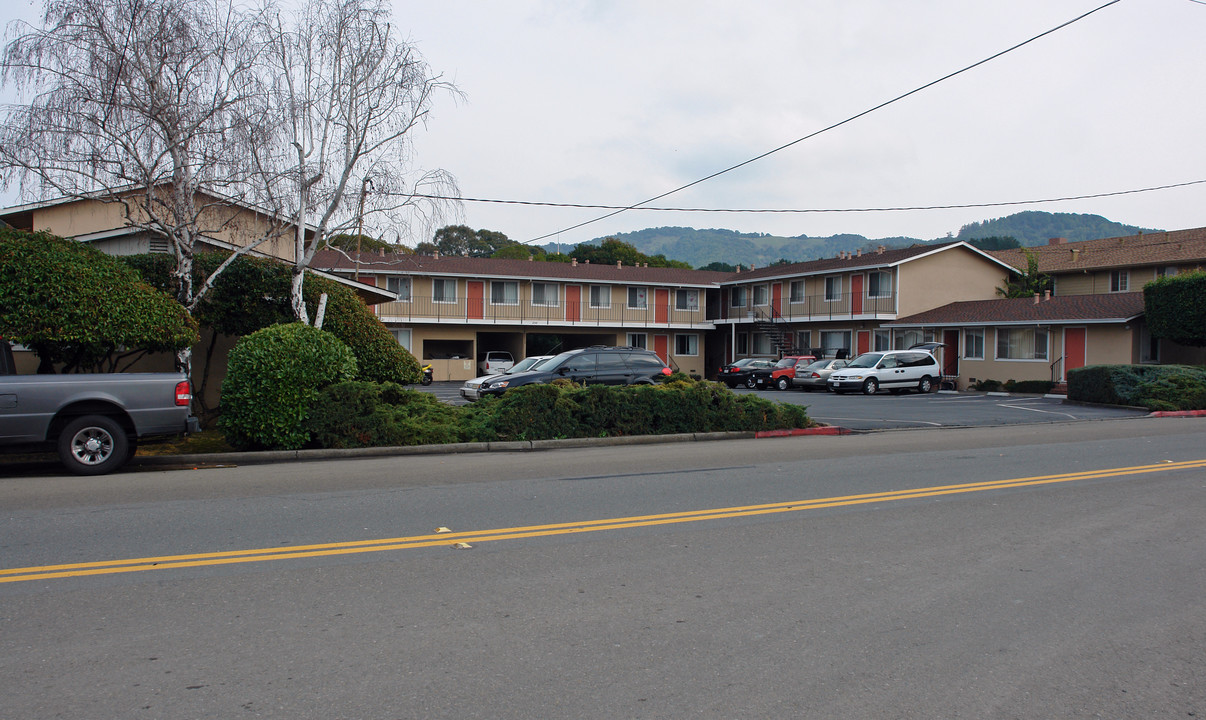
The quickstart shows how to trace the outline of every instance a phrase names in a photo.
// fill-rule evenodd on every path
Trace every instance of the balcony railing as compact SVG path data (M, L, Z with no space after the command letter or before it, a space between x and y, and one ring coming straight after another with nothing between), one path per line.
M453 302L437 302L429 298L415 298L408 301L399 301L377 304L376 311L380 318L408 321L473 324L474 323L638 327L690 326L708 322L702 309L679 309L673 303L665 304L650 303L644 308L633 308L613 304L609 307L592 307L588 303L561 300L557 305L533 305L527 302L496 304L486 299L472 299L460 298Z
M894 294L874 297L845 295L835 299L827 298L823 295L814 295L792 300L787 297L776 303L751 307L722 307L721 319L758 321L791 322L838 319L895 317L897 311L896 298Z

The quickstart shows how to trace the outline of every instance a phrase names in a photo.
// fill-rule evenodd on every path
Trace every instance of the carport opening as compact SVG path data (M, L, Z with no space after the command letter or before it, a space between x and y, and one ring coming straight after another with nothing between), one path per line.
M426 340L423 344L423 359L449 359L472 358L472 340Z

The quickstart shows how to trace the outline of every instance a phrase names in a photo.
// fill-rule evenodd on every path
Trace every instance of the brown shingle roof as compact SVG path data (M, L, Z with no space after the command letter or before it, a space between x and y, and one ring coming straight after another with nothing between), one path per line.
M813 261L780 265L774 265L729 275L724 282L730 284L768 278L850 271L854 270L887 267L931 253L963 245L970 251L976 253L982 252L959 241L927 244L915 244L908 247L866 252L859 254L845 254L841 257L820 259ZM999 262L1000 258L990 258Z
M390 253L384 255L368 252L360 253L359 273L371 275L376 273L432 275L452 275L476 277L505 277L541 279L564 281L606 282L674 286L710 286L728 277L730 273L670 268L661 268L579 263L575 266L569 263L471 257L411 255ZM337 272L349 272L357 269L354 252L348 254L328 250L317 253L313 264L315 268Z
M1068 242L1025 248L1037 257L1040 271L1046 273L1061 273L1075 271L1152 265L1206 266L1206 228L1193 229L1075 242ZM989 254L1020 269L1027 269L1027 258L1022 248L989 252Z
M1142 292L1065 296L1057 296L1035 303L1033 298L983 300L957 302L896 320L887 326L917 326L1003 324L1071 324L1089 322L1124 322L1144 313L1144 298Z

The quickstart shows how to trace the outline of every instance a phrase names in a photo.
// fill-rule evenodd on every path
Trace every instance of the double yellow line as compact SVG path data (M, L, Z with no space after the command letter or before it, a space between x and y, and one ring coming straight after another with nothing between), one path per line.
M320 557L443 546L448 547L478 543L703 521L914 499L975 492L1206 467L1206 459L1021 478L797 501L670 513L466 532L453 532L363 541L229 551L6 569L0 569L0 583L6 583L135 572Z

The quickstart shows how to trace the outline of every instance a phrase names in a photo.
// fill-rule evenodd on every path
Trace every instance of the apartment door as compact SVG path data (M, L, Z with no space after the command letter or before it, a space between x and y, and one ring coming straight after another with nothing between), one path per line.
M484 281L467 281L467 318L478 320L483 319L484 315Z
M653 349L656 355L664 362L668 363L669 356L668 351L668 336L663 334L661 335L654 335L653 339L654 343Z
M1086 361L1087 341L1087 331L1085 327L1064 328L1064 358L1062 380L1066 380L1068 371L1085 366Z
M669 324L669 290L664 288L655 290L655 322L659 324Z
M772 317L782 317L782 293L783 287L782 283L774 283L772 286Z
M861 274L851 275L851 311L852 315L862 314L863 310L863 277Z
M579 322L581 318L581 286L577 285L567 285L565 288L566 304L566 322Z
M856 346L857 354L861 354L869 352L870 348L870 339L871 333L867 330L857 330Z

